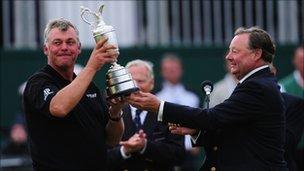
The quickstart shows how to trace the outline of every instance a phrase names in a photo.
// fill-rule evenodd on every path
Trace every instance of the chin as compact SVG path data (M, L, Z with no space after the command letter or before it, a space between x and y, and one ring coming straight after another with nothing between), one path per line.
M72 67L68 64L62 64L58 67L60 67L60 69L65 71L69 69L70 68Z

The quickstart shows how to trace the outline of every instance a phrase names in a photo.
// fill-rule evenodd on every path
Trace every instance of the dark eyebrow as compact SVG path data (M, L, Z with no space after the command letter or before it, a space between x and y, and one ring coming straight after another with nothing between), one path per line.
M72 41L76 41L76 39L72 38L68 38L67 41L74 40Z

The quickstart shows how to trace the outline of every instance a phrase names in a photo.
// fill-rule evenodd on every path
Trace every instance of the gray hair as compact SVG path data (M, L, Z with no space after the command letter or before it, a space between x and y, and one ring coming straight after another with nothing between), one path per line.
M75 25L73 24L69 21L63 18L59 18L61 19L55 19L48 22L44 31L44 43L45 45L48 40L49 34L52 29L57 28L61 31L67 31L70 27L74 29L76 33L77 36L77 40L80 44L79 37L79 32Z
M138 60L133 60L127 63L126 66L127 69L133 66L143 66L147 68L148 69L150 78L154 79L152 78L154 78L153 65L150 61L148 61L137 59Z
M239 27L235 32L235 37L236 35L245 34L249 34L249 41L248 43L249 49L253 50L256 49L261 49L262 51L262 59L267 62L271 63L273 61L275 53L276 47L275 49L275 45L272 40L270 35L264 30L257 27L252 27L245 29L247 28Z

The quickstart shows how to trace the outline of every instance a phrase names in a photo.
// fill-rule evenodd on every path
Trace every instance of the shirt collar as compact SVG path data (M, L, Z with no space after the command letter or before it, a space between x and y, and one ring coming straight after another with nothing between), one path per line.
M251 71L242 78L239 82L240 83L241 83L249 77L255 73L265 68L269 67L269 65L265 65L261 66Z
M143 124L145 119L148 112L148 111L143 110L140 116L141 122ZM132 118L133 121L135 117L135 115L137 108L136 108L131 105L130 106Z
M64 82L64 83L68 84L72 81L67 80L61 75L60 74L60 73L56 71L53 67L48 64L45 66L45 68L46 70L50 72L51 72L52 76L56 76L59 80ZM73 81L76 77L76 75L74 72L73 75Z

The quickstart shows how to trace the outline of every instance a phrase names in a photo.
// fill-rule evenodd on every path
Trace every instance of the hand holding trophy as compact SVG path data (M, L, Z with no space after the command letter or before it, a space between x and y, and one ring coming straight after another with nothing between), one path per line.
M131 93L139 90L135 82L132 78L131 74L122 66L114 62L113 64L112 62L110 69L107 71L106 76L106 83L107 97L108 99L127 95ZM116 45L116 47L118 47L117 42L116 33L115 35L115 30L112 26L108 25L106 25L101 16L104 6L105 5L101 5L99 9L98 13L93 12L89 9L81 6L81 18L92 27L92 31L96 44L100 39L104 38L108 38L107 43L109 44ZM89 21L87 17L91 18L94 21ZM118 52L118 48L117 49Z

